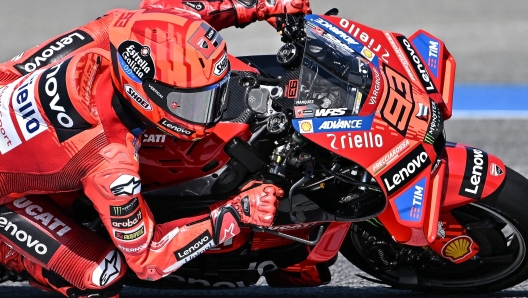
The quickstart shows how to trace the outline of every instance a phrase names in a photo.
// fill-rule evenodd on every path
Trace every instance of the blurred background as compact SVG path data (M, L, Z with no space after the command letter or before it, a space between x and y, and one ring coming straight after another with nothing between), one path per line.
M404 1L384 0L356 1L352 0L310 0L313 11L321 14L334 7L338 8L342 16L379 29L395 31L406 35L410 35L421 28L443 40L457 61L457 82L492 83L528 83L528 23L528 1L517 0L494 1L490 0L445 0L441 1L427 0L408 0ZM137 9L140 0L92 0L88 1L54 0L39 1L31 0L2 0L0 14L0 60L10 59L19 53L65 31L75 28L103 14L113 8ZM280 38L267 22L260 22L243 29L232 28L223 31L222 35L227 39L230 52L235 55L275 53L280 46Z

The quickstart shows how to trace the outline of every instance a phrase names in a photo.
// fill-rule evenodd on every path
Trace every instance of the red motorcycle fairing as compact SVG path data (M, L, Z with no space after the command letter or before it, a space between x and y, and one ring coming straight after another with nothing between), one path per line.
M497 157L482 150L462 144L447 143L443 157L447 161L448 165L446 173L446 179L447 183L444 185L442 203L442 210L448 210L477 201L488 196L497 190L504 181L506 174L506 168L503 162Z
M432 75L431 78L436 86L438 86L442 95L442 100L438 100L438 98L433 98L439 106L443 116L444 120L446 120L450 118L452 114L453 96L455 76L456 64L455 60L448 51L443 41L442 41L424 30L417 30L408 40L414 45L429 71L428 73Z
M445 162L441 162L435 170L436 175L431 175L432 164L428 166L425 170L408 184L399 195L390 197L389 200L389 207L384 210L378 217L397 242L415 246L424 246L429 244L436 239L438 218L440 209L442 191L442 187L444 182Z
M458 237L467 237L473 252L462 257L450 259L454 262L459 263L466 260L476 253L476 245L467 234L465 230L458 232L449 230L461 228L455 219L450 216L449 210L454 208L472 203L493 193L500 187L505 177L505 167L502 161L498 158L481 150L460 144L448 143L442 161L435 171L435 175L431 177L432 181L425 189L430 188L424 197L430 197L432 202L428 205L427 200L422 201L425 217L425 224L421 230L420 225L424 223L423 219L413 224L401 218L401 213L395 203L396 199L390 199L390 207L378 216L380 220L398 242L411 245L429 245L442 256L444 248L449 245L448 241ZM418 185L416 181L427 178L420 176L402 193L406 194ZM443 223L445 228L439 233L439 222ZM416 192L412 196L414 201Z

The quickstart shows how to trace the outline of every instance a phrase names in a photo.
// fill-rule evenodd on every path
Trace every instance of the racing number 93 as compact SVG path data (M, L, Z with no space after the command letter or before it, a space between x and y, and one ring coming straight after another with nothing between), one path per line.
M409 81L403 76L396 71L386 65L385 65L384 70L389 86L387 97L381 111L381 117L402 135L405 137L411 117L412 112L414 108L414 102L412 92L412 87Z

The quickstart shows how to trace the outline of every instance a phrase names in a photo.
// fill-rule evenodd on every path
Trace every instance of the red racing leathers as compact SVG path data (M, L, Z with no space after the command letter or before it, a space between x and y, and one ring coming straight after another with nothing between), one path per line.
M56 38L51 39L0 66L0 85L7 85L0 89L0 241L7 243L23 255L26 269L35 275L42 267L44 272L54 272L79 289L101 289L113 284L124 275L126 264L114 247L123 254L129 267L142 279L155 280L165 276L207 249L228 240L240 231L239 222L267 226L272 224L278 197L284 194L279 188L255 182L245 187L240 195L223 204L217 204L211 213L157 225L141 195L141 182L138 172L137 151L140 142L123 123L119 102L114 95L109 72L110 67L108 33L108 27L126 22L129 11L115 10L103 17ZM278 0L276 6L282 5L280 9L266 5L264 0L238 0L181 2L183 1L143 1L142 7L152 9L172 9L200 14L203 19L219 29L234 25L244 25L255 20L273 16L288 8L290 13L310 11L301 0ZM113 245L106 242L69 219L51 201L28 195L73 191L83 188L87 197L92 201L112 239ZM34 280L57 289L46 273Z

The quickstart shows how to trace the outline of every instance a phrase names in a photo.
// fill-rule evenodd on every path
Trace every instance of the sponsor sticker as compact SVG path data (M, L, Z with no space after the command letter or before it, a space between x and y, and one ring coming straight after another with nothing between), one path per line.
M67 60L48 69L43 72L39 79L38 90L41 104L48 119L56 129L56 133L58 138L61 143L77 135L86 129L92 128L92 125L83 118L77 111L74 106L68 93L66 81L66 72L71 59Z
M142 108L145 110L149 111L153 110L151 104L140 95L131 85L126 84L124 85L126 94L135 102Z
M16 130L15 126L11 117L10 106L10 100L15 88L22 79L20 79L0 89L0 153L5 154L11 150L19 146L22 142Z
M442 256L454 262L463 258L468 255L472 252L471 248L473 244L473 240L467 236L460 236L451 240L444 245L441 252Z
M362 133L351 133L343 134L345 133L337 134L327 134L326 136L331 140L330 143L331 148L338 150L341 149L357 149L366 148L364 149L373 148L383 148L383 137L379 134L375 134L371 132L364 132Z
M312 120L300 120L298 123L299 128L299 132L302 134L307 133L312 133L314 132Z
M12 97L12 106L15 113L16 121L25 140L27 141L47 130L47 127L38 107L34 92L37 78L42 72L38 71L30 75L26 80L21 83L22 85L15 90Z
M488 163L488 157L487 153L475 148L466 148L467 159L464 174L464 176L461 187L459 191L459 195L475 199L480 199L482 194L487 175Z
M147 79L151 79L155 77L155 66L151 55L151 51L150 47L141 44L135 41L128 40L121 43L117 49L117 53L119 64L122 69L127 75L131 79L135 82L140 84Z
M121 256L117 250L114 250L107 254L107 255L104 259L93 272L92 277L92 282L96 285L102 287L110 283L116 279L120 275L121 261Z
M223 39L221 35L217 33L213 34L211 30L212 29L208 24L203 23L196 31L187 42L190 44L198 51L207 59L209 59L213 53L217 50L218 46L222 43Z
M177 133L183 135L189 136L193 134L194 132L168 120L164 118L163 119L158 122L158 123L166 128L170 131L176 132Z
M433 144L437 137L442 133L443 127L443 119L439 108L437 104L432 99L431 101L431 115L429 124L426 133L424 140L424 142L428 143L429 144Z
M131 216L127 218L111 218L111 221L112 227L120 229L124 229L131 228L135 226L141 222L143 218L141 210L138 207L137 212L136 212Z
M166 139L166 135L164 134L143 134L143 138L142 142L145 143L164 143Z
M118 248L123 251L129 253L137 253L147 248L147 243L144 243L138 247L132 248L127 248L120 245L118 245Z
M75 31L67 33L50 42L49 44L43 45L41 49L19 64L13 65L23 76L36 70L59 61L76 50L94 41L94 39L87 33L81 30L75 30Z
M423 204L425 192L426 184L427 181L425 177L420 180L420 181L413 185L407 190L401 194L398 198L395 199L395 203L400 217L403 221L418 222L421 220L423 212Z
M425 61L434 77L438 79L438 75L439 55L440 50L439 48L440 44L439 40L430 37L424 33L420 33L412 42L423 58L428 61Z
M126 216L130 214L139 206L139 202L138 198L135 198L123 205L118 206L114 206L110 205L110 215L113 216Z
M347 109L345 108L334 108L330 109L316 109L315 113L315 117L320 117L339 116L343 116L347 113Z
M64 236L67 233L72 229L59 219L50 213L45 211L45 209L29 200L25 196L12 202L12 207L19 209L23 209L28 216L33 218L42 226L47 227L47 229L55 234L60 237Z
M427 69L422 62L422 61L418 54L414 48L411 44L404 36L399 36L395 39L397 39L404 51L414 70L422 84L428 94L437 93L438 92L429 73Z
M409 182L416 177L426 168L431 165L431 161L427 153L422 145L419 145L403 158L396 164L382 175L381 174L381 179L383 182L389 196L393 194L399 190Z
M334 132L364 131L367 131L371 129L373 121L373 115L371 116L359 116L318 118L314 118L309 120L293 120L293 123L296 130L303 134L305 133ZM311 123L312 125L311 130L306 130L307 126L305 123ZM306 125L304 129L300 125Z
M5 206L0 206L0 235L17 246L25 252L44 264L47 265L59 248L61 244L56 240L47 234L44 233L25 218Z
M145 234L145 225L141 223L141 226L135 230L129 232L121 231L114 230L114 237L117 239L124 241L133 241L141 237Z
M406 139L399 144L395 147L388 153L380 159L374 163L372 167L372 171L376 174L380 172L382 170L387 166L389 165L399 157L401 153L405 152L410 146L410 142Z
M504 172L504 171L501 167L494 163L491 163L490 168L490 174L493 176L499 176L503 174Z
M214 66L213 73L216 76L220 76L228 69L229 65L229 60L227 54L224 54L220 60L216 62Z
M141 191L141 180L137 177L129 175L122 175L110 184L110 191L116 196L126 196L139 194Z
M196 255L200 254L207 246L207 249L212 242L213 244L213 238L209 231L206 231L200 235L183 248L174 252L175 257L180 261L190 257Z

